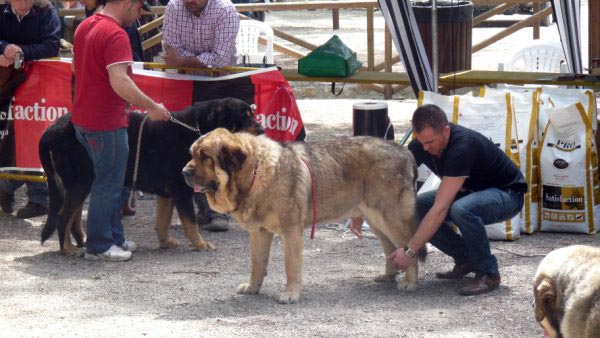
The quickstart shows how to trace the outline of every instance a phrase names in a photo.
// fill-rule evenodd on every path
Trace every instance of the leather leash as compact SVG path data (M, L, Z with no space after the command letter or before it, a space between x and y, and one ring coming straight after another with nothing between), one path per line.
M143 132L143 128L147 119L148 119L148 115L145 115L140 125L138 133L136 149L136 155L134 165L134 169L132 181L132 186L129 195L127 203L129 208L132 209L134 208L135 194L135 190L137 181L137 177L139 165L139 160L141 145L141 141Z

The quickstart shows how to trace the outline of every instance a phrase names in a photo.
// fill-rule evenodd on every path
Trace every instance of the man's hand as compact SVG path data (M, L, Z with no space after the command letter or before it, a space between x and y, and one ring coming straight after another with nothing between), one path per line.
M6 47L3 54L4 56L5 57L14 61L15 58L17 53L23 53L22 49L17 45L13 44L10 44L6 46Z
M165 46L165 50L163 54L163 58L165 63L170 66L173 66L178 67L183 66L183 58L179 55L175 49L167 46Z
M171 116L169 111L165 108L163 104L155 104L152 108L147 110L148 117L149 117L151 121L169 121Z
M9 67L14 64L14 59L9 59L4 56L5 55L0 55L0 67Z
M396 269L400 271L404 271L410 266L415 263L416 259L408 256L405 252L403 248L399 248L392 253L387 258L391 260L394 267Z

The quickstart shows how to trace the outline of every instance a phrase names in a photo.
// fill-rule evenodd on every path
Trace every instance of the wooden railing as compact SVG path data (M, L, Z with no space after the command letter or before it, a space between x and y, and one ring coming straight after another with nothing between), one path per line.
M366 9L366 32L367 60L366 65L361 69L372 72L377 71L392 72L392 66L400 61L400 57L393 53L391 33L385 28L383 50L383 62L376 63L376 53L374 26L374 13L379 4L376 0L367 0L363 1L319 1L251 4L236 4L237 12L260 11L291 11L324 9L332 11L332 24L334 29L339 28L339 9ZM472 54L496 42L525 27L533 26L533 39L539 38L539 31L540 21L552 13L551 7L540 11L540 3L549 1L545 0L471 0L475 5L497 5L493 9L472 19L474 28L494 15L508 10L517 5L530 2L534 2L534 15L520 21L490 37L472 46ZM293 45L293 47L289 47L278 41L274 41L274 50L296 59L303 57L316 47L317 45L289 34L276 27L272 27L276 37ZM140 33L144 34L162 26L165 7L161 6L152 7L152 11L161 16L139 28ZM368 85L372 89L384 94L385 98L390 98L393 93L405 87L404 86L378 85ZM143 41L144 51L162 42L162 33L159 33ZM61 16L76 15L83 15L83 9L67 9L58 11ZM381 55L380 51L376 52Z

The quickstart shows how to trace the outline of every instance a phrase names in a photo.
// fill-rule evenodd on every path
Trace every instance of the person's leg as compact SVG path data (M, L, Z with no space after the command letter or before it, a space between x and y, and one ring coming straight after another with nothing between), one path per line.
M450 223L445 222L439 226L438 230L429 241L434 246L455 260L456 265L464 264L468 262L465 252L463 240L459 235L454 232ZM422 193L417 196L417 210L419 219L422 220L434 204L436 191L427 191L429 192Z
M130 189L124 189L123 187L127 165L128 153L129 149L128 144L127 128L121 128L114 132L115 137L114 148L115 149L113 166L111 170L112 173L111 190L117 191L113 203L111 222L110 222L114 240L116 245L121 246L125 240L124 233L124 229L121 220L121 209L123 204L123 200L122 198L124 191L130 191Z
M40 216L48 214L48 190L46 182L26 182L27 188L28 202L25 207L22 208L17 211L16 216L17 218L26 219Z
M34 203L42 206L48 209L48 190L47 183L43 182L26 182L28 199L29 203Z
M95 177L91 189L87 219L87 234L86 251L91 254L103 253L110 249L115 244L114 232L118 230L119 226L114 224L114 215L120 213L121 192L125 165L121 162L123 149L117 150L118 138L124 134L114 131L83 133L80 128L75 126L77 140L85 147L93 163Z
M26 182L20 181L10 180L4 179L0 179L0 206L2 211L9 214L13 212L14 200L14 192Z
M492 276L498 275L498 267L496 258L491 252L489 242L485 228L485 225L503 221L515 216L521 210L523 203L522 194L493 188L469 194L455 201L452 205L449 212L449 218L460 230L466 255L476 271Z
M208 203L204 194L198 194L195 198L197 206L199 210L197 216L197 220L201 228L201 229L210 231L215 232L221 232L229 230L229 216L225 214L220 214L214 211L209 207Z

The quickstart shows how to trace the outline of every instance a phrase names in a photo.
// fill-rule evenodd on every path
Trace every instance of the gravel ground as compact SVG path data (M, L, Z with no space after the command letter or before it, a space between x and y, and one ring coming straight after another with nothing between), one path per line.
M236 286L248 279L250 264L247 233L235 225L226 233L202 233L218 247L214 252L190 252L181 227L175 221L172 232L185 245L173 250L160 250L153 227L154 200L149 195L138 202L138 215L124 220L127 237L141 245L132 260L125 263L88 262L81 258L64 257L58 254L58 242L55 236L43 246L38 243L44 217L24 221L0 212L0 337L39 336L49 337L78 336L93 337L138 336L159 337L176 336L227 337L542 337L533 316L531 282L537 265L545 254L556 248L576 243L600 246L598 236L540 233L512 242L492 242L493 252L499 259L502 284L499 290L487 295L467 297L456 295L458 282L437 280L434 273L451 268L451 259L433 249L419 272L420 284L416 293L397 292L394 284L375 284L371 278L383 269L384 259L379 243L369 231L360 241L339 224L319 226L315 240L305 239L304 285L301 301L294 305L278 305L274 299L285 283L281 240L274 241L268 275L259 296L235 295ZM299 100L310 140L351 134L351 100ZM415 102L390 103L391 117L398 136L404 131ZM25 204L24 188L17 194L17 208ZM335 111L323 102L335 105L339 113L317 114L317 111Z
M39 236L45 217L24 221L0 212L0 337L180 337L541 337L542 333L533 316L532 278L539 262L550 250L576 243L600 247L599 236L543 233L526 236L514 242L492 242L492 251L498 257L502 279L501 288L487 295L467 297L457 295L458 282L437 280L434 273L452 268L451 259L433 249L419 271L420 285L415 293L398 292L393 284L376 284L371 279L383 269L384 259L379 242L367 231L362 241L357 239L338 223L318 227L315 240L305 240L304 286L300 303L292 305L278 305L274 299L285 283L281 240L275 238L268 273L260 295L242 296L235 293L237 285L248 280L250 263L247 233L233 224L230 231L218 234L203 232L203 236L218 247L212 252L190 252L181 227L175 216L172 232L183 244L179 249L161 250L153 230L155 201L149 195L138 202L138 215L124 220L127 237L137 242L140 247L131 261L124 263L87 262L83 259L59 256L56 236L40 247ZM328 31L332 20L329 11L310 11L310 21L296 13L268 13L266 21L291 33L306 32L308 41L323 42L332 34L337 34L360 54L364 52L364 39L353 36L365 27L364 14L357 11L341 11L341 31ZM298 100L309 140L352 134L352 100ZM473 64L476 69L493 69L524 41L531 39L530 30L525 30L475 54ZM398 139L407 128L409 118L416 105L414 100L388 101L390 116ZM320 91L310 84L293 84L298 98L329 97L327 84ZM341 97L381 99L381 95L347 87ZM552 30L542 27L542 38L557 39L556 26ZM474 43L496 31L474 30ZM25 192L22 188L17 195L17 208L25 205ZM380 19L376 18L375 26L382 30ZM319 30L322 35L310 35Z

